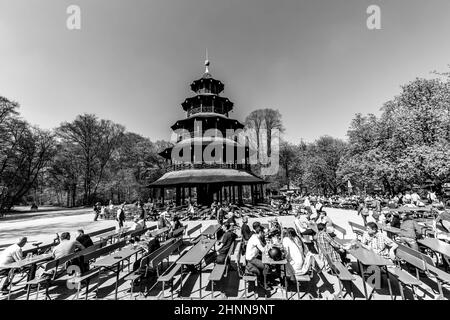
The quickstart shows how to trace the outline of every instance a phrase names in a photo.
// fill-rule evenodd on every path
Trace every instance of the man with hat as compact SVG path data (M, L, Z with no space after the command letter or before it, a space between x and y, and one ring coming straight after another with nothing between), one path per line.
M0 253L0 267L8 266L6 265L23 260L22 248L27 242L27 238L22 236L16 243L9 246ZM0 271L4 274L8 274L2 286L1 285L1 290L2 294L8 294L8 288L11 282L11 278L12 274L10 269L3 269Z

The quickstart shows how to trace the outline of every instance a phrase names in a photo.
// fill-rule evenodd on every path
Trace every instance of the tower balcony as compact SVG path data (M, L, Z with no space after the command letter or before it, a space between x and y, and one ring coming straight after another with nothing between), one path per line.
M184 163L180 164L176 164L170 165L165 168L165 172L180 171L184 170L199 169L231 169L247 171L251 171L251 168L249 164L226 163Z
M215 113L222 114L228 117L230 113L226 112L225 113L225 109L220 107L210 106L203 106L199 107L193 108L187 111L187 116L189 117L195 114L202 113Z

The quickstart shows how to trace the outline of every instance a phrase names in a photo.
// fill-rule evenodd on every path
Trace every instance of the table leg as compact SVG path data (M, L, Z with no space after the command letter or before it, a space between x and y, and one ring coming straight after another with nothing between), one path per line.
M286 265L284 265L284 273L285 285L286 295L286 299L288 299L288 285L287 276Z
M180 287L179 296L182 296L183 279L183 272L184 266L182 263L180 273Z
M360 271L360 272L363 282L364 293L366 300L368 300L366 284L364 274L363 266L359 260L358 259L358 264Z
M120 273L120 263L118 263L117 266L116 282L115 289L115 300L117 300L118 290L118 284Z
M390 278L388 270L388 268L389 267L385 266L386 276L387 274L387 279L389 290L390 295L391 299L392 301L393 299L392 290L391 285ZM401 287L401 284L400 285Z
M200 274L199 276L200 282L199 286L200 294L199 292L200 296L200 301L202 298L202 262L200 262L199 270Z
M267 299L267 292L266 287L267 289L266 277L265 266L267 265L264 265L263 273L264 283L265 298Z

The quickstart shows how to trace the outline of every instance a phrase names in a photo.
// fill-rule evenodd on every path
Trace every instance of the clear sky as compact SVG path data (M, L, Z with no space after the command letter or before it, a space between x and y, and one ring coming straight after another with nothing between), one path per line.
M235 103L235 111L230 115L242 121L252 110L269 107L280 110L286 130L285 136L290 142L311 141L326 134L344 139L350 122L356 112L378 114L383 103L398 94L402 85L418 76L431 77L431 70L447 71L450 60L450 0L179 0L0 0L0 94L21 104L21 113L30 122L44 128L53 128L83 112L89 112L125 125L127 129L155 140L170 138L170 125L184 116L180 104L190 94L189 83L202 75L205 51L208 47L212 75L225 83L225 96ZM66 8L72 4L81 6L82 30L70 32L66 27ZM366 26L366 8L374 3L381 7L382 30L369 31Z

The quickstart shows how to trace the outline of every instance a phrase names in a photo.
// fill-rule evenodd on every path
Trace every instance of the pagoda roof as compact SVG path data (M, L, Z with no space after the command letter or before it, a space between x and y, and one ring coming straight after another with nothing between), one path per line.
M200 93L196 95L186 98L181 104L181 105L185 111L194 104L202 99L206 99L208 100L210 99L220 101L226 105L231 111L231 109L234 105L235 104L228 99L228 98L220 96L216 94L208 93Z
M166 173L160 178L147 187L169 187L181 185L186 185L209 184L213 183L232 184L249 184L266 183L264 180L246 171L231 169L189 169L191 170L174 171Z
M230 123L234 122L234 123L238 129L242 129L246 126L239 121L235 119L230 118L218 113L206 112L200 112L192 115L187 118L180 120L178 120L175 124L171 126L171 129L174 130L178 129L180 124L187 123L189 123L199 118L220 118L222 122L223 121Z

